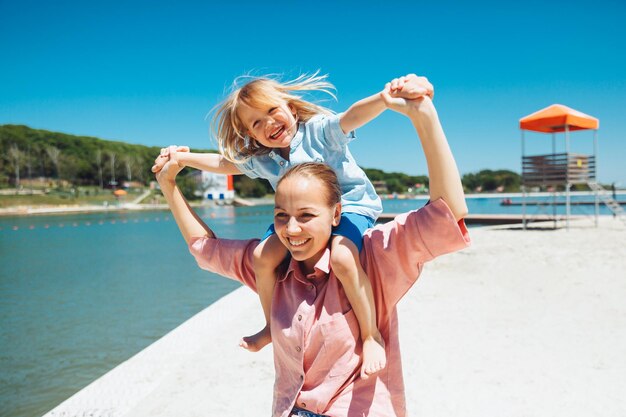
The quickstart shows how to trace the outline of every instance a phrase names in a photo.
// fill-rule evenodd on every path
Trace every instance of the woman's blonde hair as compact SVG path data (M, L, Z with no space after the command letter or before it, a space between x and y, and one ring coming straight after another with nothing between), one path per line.
M332 207L336 204L341 202L342 193L336 173L331 167L326 164L317 162L307 162L305 163L297 164L287 170L279 180L276 188L278 188L282 182L292 177L314 178L318 180L325 192L325 195L328 207Z
M299 91L319 91L327 94L336 99L333 92L334 86L326 80L328 75L319 75L319 71L312 74L303 74L291 81L283 82L269 76L261 77L253 77L247 76L239 77L234 81L231 93L219 104L212 111L213 115L211 125L212 131L217 140L220 153L231 162L240 163L254 156L270 153L271 149L260 144L246 134L247 129L238 115L238 108L242 103L255 108L263 108L280 104L285 102L294 110L299 121L307 122L316 114L332 114L331 110L305 100L292 92ZM242 82L251 79L241 86Z

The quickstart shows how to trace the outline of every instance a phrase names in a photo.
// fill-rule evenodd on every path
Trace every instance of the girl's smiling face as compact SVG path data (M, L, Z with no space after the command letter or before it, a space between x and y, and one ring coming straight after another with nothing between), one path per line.
M237 111L237 115L247 129L248 136L255 140L267 148L288 148L297 130L297 120L295 116L295 111L285 102L277 105L259 109L242 103Z
M280 183L276 191L275 199L274 222L276 234L295 260L302 262L307 273L311 273L327 246L331 236L332 227L339 224L341 212L341 204L336 204L329 206L326 194L326 187L317 178L307 178L297 175L286 179Z

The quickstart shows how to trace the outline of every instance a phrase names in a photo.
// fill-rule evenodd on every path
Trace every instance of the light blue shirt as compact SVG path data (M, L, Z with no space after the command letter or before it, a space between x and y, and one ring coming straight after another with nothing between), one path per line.
M282 158L276 149L265 155L256 156L241 164L237 165L241 172L252 178L262 177L268 180L275 190L279 179L291 166L306 162L323 162L330 166L336 172L342 193L342 211L361 214L376 220L382 211L382 203L380 198L376 193L372 184L364 172L356 163L348 148L347 144L356 137L353 131L344 135L339 122L339 115L317 115L305 123L300 123L291 143L290 148L289 161Z

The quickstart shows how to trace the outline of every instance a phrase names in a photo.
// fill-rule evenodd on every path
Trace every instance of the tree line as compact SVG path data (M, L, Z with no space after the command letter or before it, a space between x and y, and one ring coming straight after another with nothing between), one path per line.
M1 125L0 130L0 149L2 153L0 160L0 187L18 187L21 180L28 178L41 178L61 180L78 185L99 185L103 187L111 182L130 181L138 181L145 184L154 177L149 173L153 160L160 150L160 147L150 147L88 137L34 129L21 125Z
M27 178L45 178L57 184L67 183L77 185L96 185L102 188L127 181L132 181L147 185L154 177L150 170L155 157L160 151L160 147L130 144L124 142L105 140L93 137L79 136L30 128L22 125L0 125L0 188L19 187L21 181ZM519 174L506 170L484 170L464 175L462 179L466 191L519 191L521 179ZM428 176L413 176L396 172L387 173L379 169L363 168L367 175L381 193L428 192ZM235 176L234 184L236 192L243 197L259 197L273 192L270 185L266 180L253 179L243 176ZM181 179L185 189L194 186L183 175ZM211 150L192 149L196 152L216 152Z

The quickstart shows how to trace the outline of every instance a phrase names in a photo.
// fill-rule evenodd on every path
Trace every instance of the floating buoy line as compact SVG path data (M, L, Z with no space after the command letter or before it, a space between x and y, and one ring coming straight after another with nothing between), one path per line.
M85 227L109 225L122 224L132 224L154 222L169 221L173 218L170 216L164 216L162 217L150 217L131 219L109 219L77 221L59 222L52 222L40 224L20 225L4 226L0 225L0 231L6 231L10 230L13 231L42 229L65 228L70 228Z
M0 232L11 231L33 230L40 229L69 228L87 227L122 224L134 224L155 222L155 223L172 221L173 217L170 215L164 216L152 216L129 219L124 218L76 221L71 221L51 222L40 224L18 224L6 226L0 225ZM232 212L222 213L213 211L208 214L201 216L210 222L215 220L240 217L254 217L271 215L271 211L266 210L264 211L255 211L236 213Z

